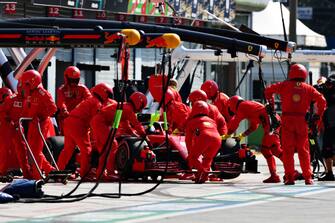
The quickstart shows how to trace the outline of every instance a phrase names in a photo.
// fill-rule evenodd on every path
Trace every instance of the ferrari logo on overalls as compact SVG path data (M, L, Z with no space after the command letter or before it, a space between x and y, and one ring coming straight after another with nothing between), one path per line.
M299 94L295 94L292 96L292 100L295 102L299 102L301 100L301 96Z
M249 44L248 48L248 52L251 52L253 50L253 46L250 46Z
M274 45L274 46L276 50L279 46L279 43L277 41Z
M296 86L299 86L297 87L301 86L301 82L296 82Z

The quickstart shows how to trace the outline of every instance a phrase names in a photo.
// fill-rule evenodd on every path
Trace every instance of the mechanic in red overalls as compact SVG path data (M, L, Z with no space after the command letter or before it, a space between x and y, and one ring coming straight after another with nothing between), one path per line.
M206 80L201 86L201 90L205 91L206 95L207 93L207 98L212 101L212 105L213 103L219 110L224 117L226 122L228 123L230 120L230 116L228 110L228 101L229 97L225 94L222 92L220 92L218 86L216 82L212 80Z
M112 89L109 85L104 83L101 83L90 89L92 95L87 98L83 101L74 109L70 112L69 117L65 119L64 124L64 138L65 136L64 148L60 154L58 161L58 165L61 170L64 170L70 159L75 149L76 145L80 148L80 175L83 179L86 175L86 180L90 181L92 180L88 174L90 169L91 155L92 149L89 132L90 122L93 116L102 108L103 104L107 103L113 95Z
M270 177L262 181L265 183L280 183L280 178L276 172L276 164L274 156L282 160L282 151L280 143L279 130L278 128L273 132L270 131L270 120L264 105L258 102L245 100L239 96L232 96L228 101L229 111L234 114L230 121L228 125L228 135L232 134L238 129L239 124L242 120L247 119L249 123L249 127L246 131L239 135L240 138L246 137L257 129L260 123L262 126L264 131L264 135L262 141L261 152L265 158L267 162L270 174Z
M60 86L57 90L57 102L56 102L58 109L58 121L60 133L63 135L63 125L64 120L69 114L79 103L87 98L91 95L89 89L84 85L79 83L80 79L80 70L75 66L68 66L64 72L64 84Z
M13 149L12 148L12 144L7 142L12 138L12 137L10 129L10 123L8 119L6 110L5 105L6 105L5 101L10 99L8 98L12 95L12 91L9 88L3 87L1 88L0 89L0 143L0 176L4 176L8 174L7 173L9 166L9 161L14 158L11 155ZM6 142L8 143L3 143Z
M174 100L180 102L182 102L182 99L177 89L178 83L176 79L170 79L169 81L169 85L168 87L172 92L174 96Z
M208 117L209 113L209 107L207 103L203 101L197 101L192 105L192 109L186 124L186 128L185 132L186 136L191 138L190 143L189 155L188 157L189 165L197 169L197 171L195 179L195 183L203 183L208 180L208 173L210 169L213 159L216 155L221 146L221 137L217 129L216 124L214 120ZM202 154L202 162L198 160Z
M216 122L217 129L220 135L224 135L227 134L227 125L224 118L218 109L215 105L210 104L206 103L209 105L209 114L208 116ZM206 93L202 90L196 90L192 92L191 92L189 96L189 101L192 105L197 101L202 101L207 102L207 97ZM178 179L183 180L193 179L195 175L191 174L187 174L188 173L181 175ZM186 146L189 150L190 149L191 137L188 135L186 135L185 140ZM209 175L210 182L211 181L221 181L221 179L216 177L215 175Z
M281 127L282 137L283 160L286 178L285 185L294 185L294 152L297 151L303 176L305 180L305 184L308 185L313 184L311 167L310 162L310 158L308 138L308 125L306 119L306 115L310 107L311 102L316 102L317 106L316 114L313 116L313 120L317 122L320 120L326 107L326 99L317 90L308 84L304 83L307 77L308 72L304 66L300 64L295 64L290 67L288 76L288 80L274 84L273 84L265 89L265 96L272 106L274 105L274 94L279 94L281 99L282 117L282 129Z
M38 165L40 169L44 171L47 176L50 171L55 169L47 160L44 155L43 152L44 143L40 135L38 128L38 122L40 125L41 131L44 137L46 138L49 131L50 123L50 116L54 115L57 109L52 97L48 91L44 89L41 83L41 76L38 71L34 70L28 70L22 74L21 78L22 86L22 92L25 99L24 104L23 117L29 117L33 119L29 123L28 128L27 139ZM39 174L36 167L34 165L33 170L33 179L40 179L41 176Z
M185 126L186 121L190 112L190 108L181 102L175 100L173 92L169 89L166 92L164 101L166 106L167 121L169 124L169 131L170 133L177 132L184 132Z
M139 92L134 92L129 98L129 102L124 102L122 109L122 116L120 122L119 128L118 128L112 144L112 149L106 166L107 172L104 179L109 179L112 181L119 178L114 174L115 166L114 168L115 153L116 153L118 144L117 143L116 138L123 135L130 135L134 136L145 137L146 133L144 128L141 123L137 120L136 114L146 107L147 103L147 98L143 93ZM97 177L101 173L106 154L105 144L108 138L109 133L114 121L117 108L117 102L106 106L99 111L92 119L91 124L96 145L100 154L99 163L97 171Z
M8 134L6 141L10 140L7 146L13 146L13 152L17 158L19 165L22 170L24 178L31 179L31 169L28 162L27 149L26 145L24 141L20 132L19 119L22 117L24 100L22 93L21 95L22 84L20 79L17 86L18 94L14 94L4 102L5 120L8 122Z
M227 134L227 126L226 122L224 118L216 106L208 103L210 111L209 112L209 117L213 119L215 121L218 128L218 131L220 135L224 135ZM202 101L206 102L207 100L207 94L202 90L196 90L192 92L191 92L189 96L189 100L191 104L192 104L197 101Z

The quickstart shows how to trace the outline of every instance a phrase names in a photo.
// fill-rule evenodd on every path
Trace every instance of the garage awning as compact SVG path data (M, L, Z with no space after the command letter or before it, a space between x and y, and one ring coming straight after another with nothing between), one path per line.
M252 17L252 29L259 34L274 38L284 39L282 22L280 8L280 2L274 2L270 1L267 6L263 11L257 12L253 12ZM302 23L299 19L296 23L297 28L296 33L297 31L297 45L301 46L326 47L327 46L325 37L315 32ZM283 15L285 23L285 27L288 34L289 31L289 21L290 13L288 9L283 5Z

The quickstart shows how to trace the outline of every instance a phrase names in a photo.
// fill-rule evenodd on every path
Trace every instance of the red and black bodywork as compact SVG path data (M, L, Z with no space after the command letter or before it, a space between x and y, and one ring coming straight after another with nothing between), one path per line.
M148 134L149 143L143 139L132 137L124 137L119 142L119 148L116 157L116 163L117 167L124 179L135 178L141 178L145 179L149 177L156 180L158 176L175 176L179 173L184 173L190 171L187 164L187 157L188 153L185 143L185 136L179 135L170 135L166 136L163 130L163 123L156 121ZM232 138L229 139L222 142L222 147L217 155L214 159L212 166L213 173L214 173L223 179L232 179L237 177L243 172L248 172L257 173L257 161L255 156L245 143L241 145L238 141ZM143 125L148 125L148 122L144 122Z

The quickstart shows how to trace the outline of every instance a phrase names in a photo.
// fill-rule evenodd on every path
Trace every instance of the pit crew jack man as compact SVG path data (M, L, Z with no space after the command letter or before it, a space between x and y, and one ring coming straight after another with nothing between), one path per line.
M84 85L79 83L80 77L80 70L74 66L70 66L65 69L64 74L64 84L60 86L57 90L57 102L56 102L58 109L58 121L59 129L62 136L64 133L63 131L64 119L69 116L69 112L71 112L79 103L87 98L91 95L89 89Z
M286 176L285 185L294 185L294 152L297 151L303 176L305 180L305 184L309 185L313 184L311 167L310 164L310 159L308 137L308 125L306 119L306 115L309 109L311 102L315 102L317 106L317 110L313 118L316 122L319 122L326 107L326 99L317 90L308 84L304 83L307 77L308 72L304 66L300 64L295 64L290 67L288 75L288 80L271 85L265 89L265 96L272 106L274 106L274 99L273 95L276 94L280 95L282 111L282 126L281 128L282 136L283 162Z
M58 161L58 165L61 170L64 170L70 159L75 149L76 145L80 148L80 175L82 178L87 177L87 178L83 180L91 181L93 179L88 175L90 168L91 157L92 147L89 134L90 126L90 122L92 118L102 107L102 106L108 102L110 97L112 97L113 93L112 89L108 84L101 83L90 89L92 95L83 101L74 109L70 112L69 117L65 119L64 124L64 138L65 136L64 148L60 154Z
M233 115L228 125L228 135L233 134L237 129L241 121L245 119L249 120L249 127L246 131L239 135L240 138L246 137L257 129L260 123L262 126L264 131L264 135L262 141L261 151L267 162L270 174L270 177L262 181L265 183L276 183L280 182L280 178L276 172L276 164L274 156L282 160L282 151L280 143L279 133L279 129L275 130L274 132L270 132L270 124L269 117L266 110L265 106L255 101L249 101L245 100L239 96L233 96L228 100L229 110Z

